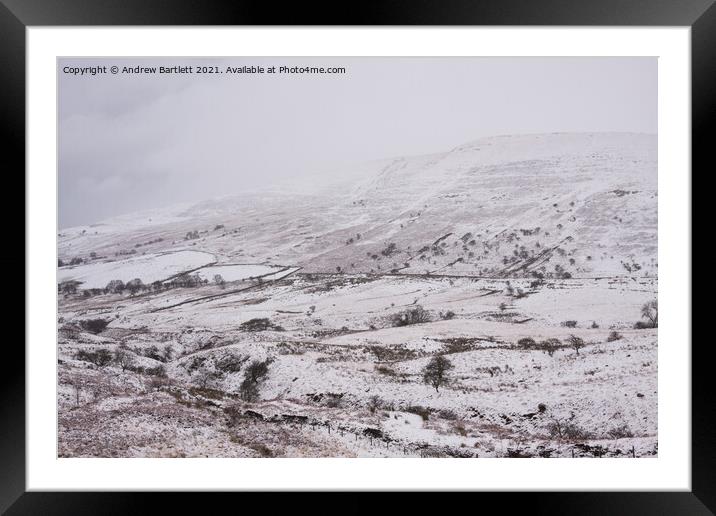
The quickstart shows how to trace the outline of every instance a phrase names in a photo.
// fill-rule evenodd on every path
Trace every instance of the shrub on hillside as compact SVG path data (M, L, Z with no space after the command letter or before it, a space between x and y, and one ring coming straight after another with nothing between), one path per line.
M572 440L586 440L594 437L592 433L581 427L572 421L562 421L558 419L553 419L551 423L548 426L548 431L553 438Z
M243 364L248 360L248 357L243 357L236 355L227 355L217 361L215 365L217 369L223 372L228 373L235 373L239 372L242 368Z
M391 321L392 325L397 327L430 322L431 320L429 313L420 305L418 305L413 308L391 315Z
M432 410L426 407L421 406L417 405L411 405L407 407L406 406L405 411L411 413L418 415L425 421L429 420L429 417L432 411Z
M145 368L143 373L153 376L161 378L166 378L167 376L166 370L164 366L162 365L158 365L158 366L151 368Z
M611 342L619 340L623 338L621 334L616 331L611 331L608 337L607 338L607 342Z
M556 351L562 347L562 344L560 340L556 338L549 338L539 343L538 348L544 352L546 352L551 358Z
M99 334L108 326L109 322L103 319L91 319L85 320L79 322L80 327L84 330L94 334Z
M396 244L394 243L389 243L387 247L381 251L381 255L388 257L395 253L396 251Z
M522 338L518 340L517 344L519 348L526 349L533 349L537 348L537 344L535 340L534 339L530 337L525 337L527 338Z
M125 287L130 293L132 296L145 288L144 284L140 278L135 278L129 281L128 281Z
M121 280L116 279L110 281L105 288L106 293L121 293L125 288L125 283Z
M113 357L110 351L104 348L95 351L79 350L75 355L76 359L92 363L99 367L103 367L107 365L112 361Z
M395 370L390 367L386 365L375 365L375 371L381 374L388 376L397 376L397 374Z
M626 423L625 423L608 430L607 435L613 439L630 438L635 436Z
M241 324L239 328L244 331L256 332L261 331L273 330L282 332L283 328L279 326L274 324L267 318L253 318Z

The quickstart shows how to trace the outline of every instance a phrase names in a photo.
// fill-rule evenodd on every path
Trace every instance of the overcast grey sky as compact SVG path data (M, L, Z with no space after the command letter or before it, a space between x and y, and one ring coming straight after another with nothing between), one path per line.
M311 173L340 174L341 167L375 159L443 151L481 137L504 134L602 131L657 132L657 58L271 58L68 58L59 60L59 227L94 223L111 216L176 203L227 195ZM163 74L129 75L122 74L74 75L63 73L64 66L166 66L199 64L224 66L345 66L346 74L318 75L256 74L181 75Z

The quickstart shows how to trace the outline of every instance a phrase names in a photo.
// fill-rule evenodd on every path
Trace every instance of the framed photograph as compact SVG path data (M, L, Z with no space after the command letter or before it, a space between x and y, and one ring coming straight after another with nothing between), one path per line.
M151 3L3 1L0 10L3 64L2 98L8 156L16 156L17 187L25 193L25 349L8 347L3 385L3 424L0 508L9 514L136 510L135 491L529 491L522 503L550 512L711 514L716 504L709 360L691 340L691 169L706 166L713 109L716 9L711 1L629 3L615 0L596 8L547 0L528 7L518 2L369 3L349 16L315 6L271 7L252 2L158 5ZM7 221L16 220L19 208L8 207Z

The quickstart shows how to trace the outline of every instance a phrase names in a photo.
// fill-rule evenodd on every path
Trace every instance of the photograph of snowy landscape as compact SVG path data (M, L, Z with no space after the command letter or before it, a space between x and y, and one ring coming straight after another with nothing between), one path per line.
M57 404L59 457L244 457L640 458L657 456L657 63L656 58L270 58L68 58L58 60Z

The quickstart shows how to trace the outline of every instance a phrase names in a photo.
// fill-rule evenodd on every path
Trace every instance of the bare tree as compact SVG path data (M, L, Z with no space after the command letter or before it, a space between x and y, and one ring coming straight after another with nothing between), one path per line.
M658 300L652 300L642 305L641 311L642 317L647 319L651 327L654 328L658 327Z
M383 402L381 398L378 395L374 395L369 398L368 403L368 408L371 414L373 414L381 407Z
M210 370L205 368L201 368L194 377L196 381L202 389L206 389L209 385L218 380L222 378L222 374L216 371Z
M245 370L244 375L244 379L240 386L240 394L242 399L246 401L256 401L259 396L259 384L264 380L268 373L268 366L271 362L271 359L268 359L264 361L253 360Z
M126 350L121 348L116 351L114 355L113 362L121 368L123 372L134 365L134 358L132 354Z
M214 277L214 283L218 286L222 288L222 289L225 288L225 283L226 283L224 279L220 274L216 274Z
M71 377L68 382L70 386L74 389L75 397L75 406L79 408L80 404L81 396L84 384L83 380L77 377Z
M578 353L579 355L579 349L583 348L585 345L585 343L583 339L574 335L570 335L570 336L567 340L571 346L575 349L577 355Z
M430 360L423 370L423 378L425 383L429 384L436 389L436 392L439 392L439 387L447 383L448 379L448 371L454 367L450 361L442 355L438 355Z

